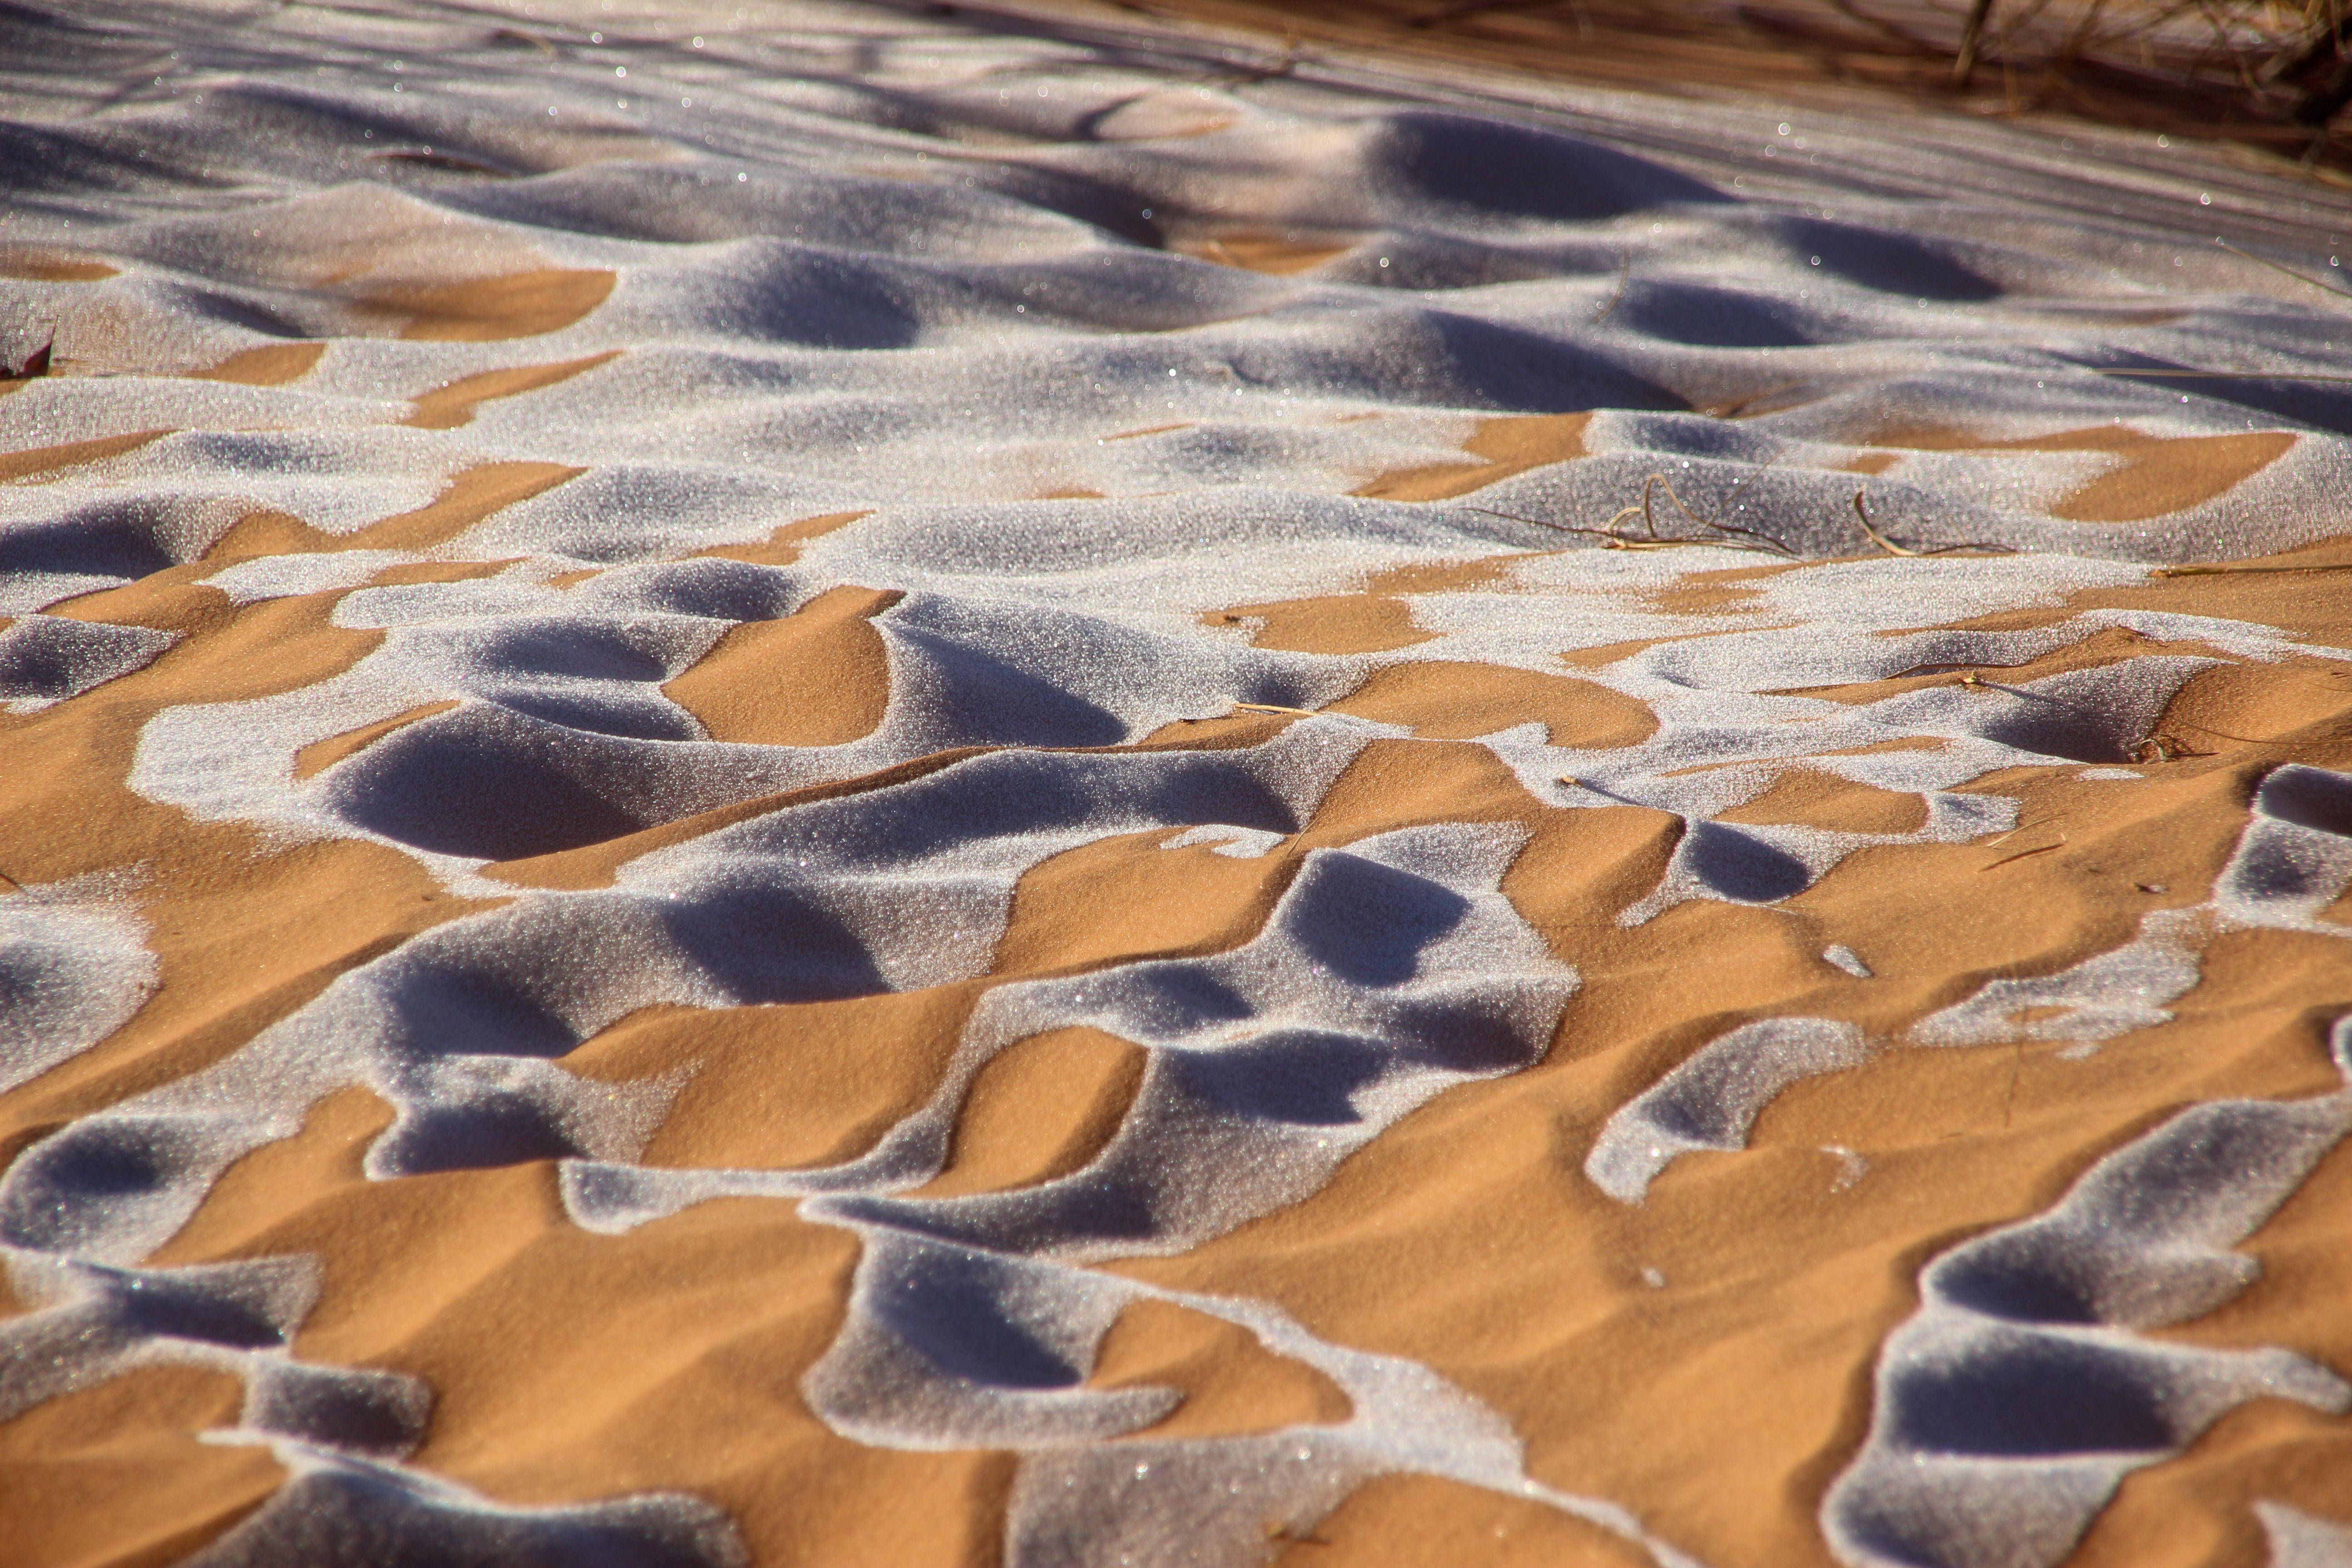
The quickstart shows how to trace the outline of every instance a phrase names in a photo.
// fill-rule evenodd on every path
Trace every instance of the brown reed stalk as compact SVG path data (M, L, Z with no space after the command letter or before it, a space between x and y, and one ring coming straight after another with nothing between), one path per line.
M1992 10L1994 0L1974 0L1964 28L1954 66L1953 79L1956 88L1965 88L1973 73L1986 25Z

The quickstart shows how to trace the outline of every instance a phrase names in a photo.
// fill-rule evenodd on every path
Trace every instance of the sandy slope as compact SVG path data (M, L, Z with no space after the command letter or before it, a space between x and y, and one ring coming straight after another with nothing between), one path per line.
M1269 79L1133 24L822 6L507 12L385 7L0 13L0 325L58 360L0 400L0 1525L36 1564L967 1563L2331 1563L2352 1552L2344 1132L2352 1128L2352 642L2339 203L2189 153L1993 125L1801 115L1310 64Z

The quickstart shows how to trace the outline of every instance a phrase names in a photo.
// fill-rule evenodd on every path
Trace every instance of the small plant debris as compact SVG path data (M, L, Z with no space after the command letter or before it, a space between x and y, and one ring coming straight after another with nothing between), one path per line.
M5 375L0 375L0 380L21 381L49 375L52 372L52 359L56 334L52 332L40 347L34 350L20 362L7 362Z

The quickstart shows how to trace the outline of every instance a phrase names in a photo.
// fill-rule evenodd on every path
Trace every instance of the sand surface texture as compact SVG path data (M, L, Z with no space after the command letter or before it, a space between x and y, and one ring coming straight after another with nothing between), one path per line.
M635 1568L777 1564L2344 1565L2352 1552L2352 198L2145 138L2063 126L1668 100L1291 58L1118 18L625 1L591 8L154 4L0 8L1 348L0 440L0 1533L24 1565Z

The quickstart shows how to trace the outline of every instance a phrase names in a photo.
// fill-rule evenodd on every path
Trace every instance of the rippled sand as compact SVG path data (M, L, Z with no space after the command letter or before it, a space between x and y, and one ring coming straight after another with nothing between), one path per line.
M0 388L0 1527L26 1564L1433 1563L2323 1565L2352 1562L2352 411L2351 196L2197 151L2077 127L1674 100L1248 48L1116 16L679 4L623 8L104 5L0 11L0 352L52 363Z

